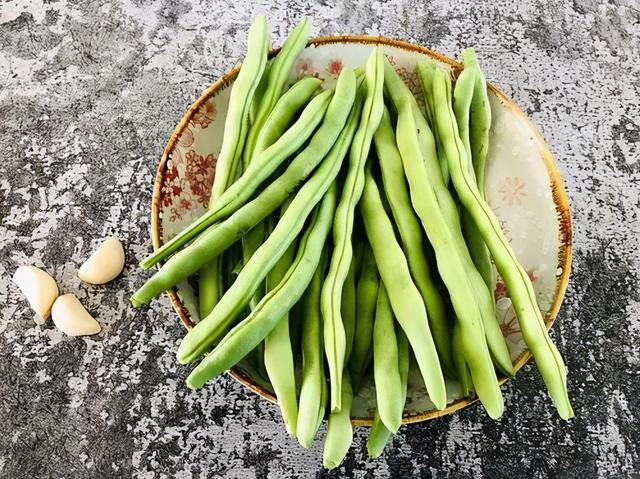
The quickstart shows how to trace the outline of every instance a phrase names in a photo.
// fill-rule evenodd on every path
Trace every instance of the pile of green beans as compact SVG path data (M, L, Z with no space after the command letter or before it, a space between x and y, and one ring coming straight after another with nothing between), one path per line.
M366 446L370 457L378 457L402 426L411 367L415 369L436 409L443 410L454 397L477 397L491 418L499 418L505 409L498 375L514 376L513 363L497 318L494 297L496 266L510 294L524 337L562 419L574 416L568 397L564 362L548 334L531 284L485 199L485 171L490 152L491 109L485 80L473 48L461 53L464 67L453 84L451 68L435 61L418 63L417 74L426 101L424 110L378 46L374 47L365 65L345 65L332 88L317 77L303 77L288 85L291 69L310 38L307 18L297 26L273 60L268 62L269 35L265 18L259 15L249 32L247 55L233 86L208 211L140 263L143 270L159 264L159 269L130 298L137 308L186 279L198 279L201 320L185 335L176 354L180 364L198 363L187 378L187 386L196 390L249 357L256 373L271 385L288 433L308 449L327 420L323 458L325 468L336 468L347 455L353 439L352 409L374 387L373 423Z

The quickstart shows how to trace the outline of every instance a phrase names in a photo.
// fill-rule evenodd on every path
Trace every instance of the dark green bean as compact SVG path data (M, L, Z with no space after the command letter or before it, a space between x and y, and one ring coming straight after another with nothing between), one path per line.
M260 343L276 326L286 312L290 310L302 295L312 279L314 273L318 266L326 239L330 229L337 196L335 184L332 182L330 187L321 192L324 196L320 205L317 207L301 240L295 259L282 280L275 288L268 292L253 311L221 339L219 343L190 374L186 384L193 389L202 387L209 380L221 374L236 364ZM294 200L287 211L295 211L295 198ZM184 345L189 336L188 334L181 346ZM193 328L189 334L197 329Z
M429 327L426 309L422 298L411 277L407 261L402 250L395 237L393 226L384 209L379 191L369 167L365 174L365 185L360 207L368 239L373 251L381 278L388 295L395 317L406 333L413 350L430 397L438 409L444 409L447 399L445 384L436 349Z
M341 301L343 285L350 266L353 254L351 238L353 230L355 208L361 196L364 182L363 172L370 148L371 140L380 120L383 106L382 88L384 79L382 49L375 48L368 59L366 69L367 96L363 108L359 126L350 150L349 165L334 221L333 236L334 249L332 253L329 269L322 291L321 307L324 320L324 345L329 367L331 391L331 411L339 411L342 394L341 382L347 346L343 321L341 315Z
M455 117L449 103L443 100L450 90L450 72L442 68L436 68L433 86L433 95L436 100L436 123L445 148L454 186L462 203L472 216L484 240L509 291L525 342L534 356L538 368L560 415L564 420L574 416L568 395L566 380L566 368L559 352L550 338L536 300L536 295L529 277L517 258L504 234L494 213L480 194L475 181L470 177L464 147L458 135Z
M269 271L285 249L300 231L306 218L313 207L322 197L337 176L354 134L360 109L361 101L357 99L345 126L331 150L320 166L298 192L272 233L240 273L234 284L230 288L210 315L193 328L183 340L178 352L178 359L182 362L191 362L206 352L209 348L226 330L230 324L247 302L256 287L265 277L265 271Z

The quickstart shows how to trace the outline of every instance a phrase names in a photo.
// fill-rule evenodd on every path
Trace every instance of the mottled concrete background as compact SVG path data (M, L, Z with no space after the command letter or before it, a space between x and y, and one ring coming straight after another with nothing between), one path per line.
M0 272L0 476L8 478L47 477L322 477L320 441L307 452L286 436L277 409L225 378L199 392L189 392L183 384L188 368L178 366L173 358L182 330L165 298L135 315L125 299L142 279L133 264L147 252L152 179L164 144L183 111L214 80L243 56L246 29L255 12L267 12L275 40L280 43L291 26L308 14L318 34L366 33L381 34L420 43L453 56L469 44L477 47L488 77L509 93L536 122L557 158L572 202L575 232L574 271L568 294L553 334L566 359L577 419L565 424L555 415L536 370L529 366L504 389L508 410L499 422L490 421L477 405L455 415L403 429L381 460L366 461L365 430L357 430L354 447L334 477L640 477L640 359L639 254L640 18L637 0L611 0L602 4L578 0L425 2L417 8L409 1L277 1L259 6L247 0L222 2L133 0L84 2L24 0L0 3ZM45 265L66 292L75 292L105 327L97 338L65 338L52 326L36 327L10 276L19 263ZM124 239L129 263L124 275L107 287L89 288L80 284L75 270L101 238L115 232Z

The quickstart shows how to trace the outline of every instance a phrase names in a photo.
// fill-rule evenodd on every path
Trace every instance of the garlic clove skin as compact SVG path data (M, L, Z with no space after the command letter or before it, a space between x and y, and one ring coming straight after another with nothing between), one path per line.
M43 324L49 316L54 302L59 295L59 291L55 280L46 272L34 266L20 266L16 271L13 277L13 281L21 291L36 314L35 322L38 324Z
M106 283L116 278L123 271L125 260L125 256L123 247L120 241L117 237L111 237L102 243L99 247L85 262L80 268L78 274L81 280L87 283L97 285Z
M101 326L86 310L75 295L71 294L66 294L59 297L54 303L51 312L52 319L57 328L69 336L82 336L98 334L101 330Z

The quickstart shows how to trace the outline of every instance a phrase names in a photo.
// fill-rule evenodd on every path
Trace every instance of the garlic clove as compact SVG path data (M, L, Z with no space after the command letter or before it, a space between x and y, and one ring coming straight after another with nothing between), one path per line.
M69 336L78 336L93 335L101 332L101 326L86 310L75 295L71 294L66 294L59 297L54 303L51 312L52 319L57 328Z
M43 324L49 316L54 302L58 296L59 292L55 280L46 272L34 266L20 266L16 271L13 277L13 281L18 287L26 298L36 315L34 319L37 324Z
M111 237L102 243L98 249L93 253L79 269L78 275L82 281L92 284L104 284L116 278L122 271L124 267L125 258L123 246L117 237Z

